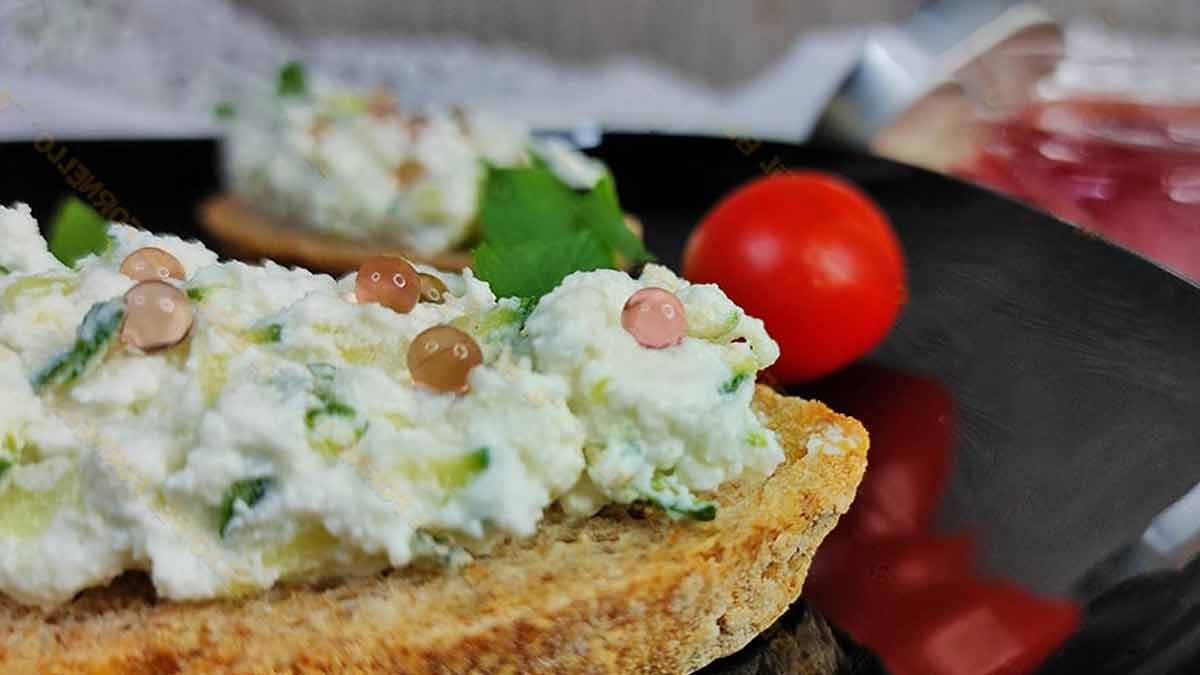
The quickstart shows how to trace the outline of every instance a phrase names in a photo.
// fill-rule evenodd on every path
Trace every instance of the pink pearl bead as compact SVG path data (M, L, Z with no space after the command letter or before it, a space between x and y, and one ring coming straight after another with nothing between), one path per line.
M394 257L377 256L366 259L359 268L356 280L356 298L358 303L379 303L399 313L409 313L420 299L422 288L421 281L415 269L405 259Z
M687 332L687 322L683 305L673 293L660 288L644 288L636 292L628 299L622 311L622 326L643 346L657 349L679 344Z
M163 281L152 280L141 282L131 288L124 296L125 314L118 338L125 344L147 352L171 347L183 341L191 330L194 319L194 312L188 297L176 287Z

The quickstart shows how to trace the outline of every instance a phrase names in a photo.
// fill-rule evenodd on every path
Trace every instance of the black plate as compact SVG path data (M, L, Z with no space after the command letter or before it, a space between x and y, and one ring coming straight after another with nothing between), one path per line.
M965 183L869 156L779 144L748 145L731 139L611 134L595 152L614 168L625 208L644 219L648 244L667 264L677 268L685 236L707 209L736 185L782 166L838 172L859 184L884 208L898 230L909 262L910 300L895 331L871 359L883 365L935 378L952 395L955 413L954 472L938 521L944 529L973 532L983 570L1041 593L1068 594L1088 570L1139 533L1155 514L1200 481L1200 295L1195 287L1132 254L1084 234L1054 218ZM58 198L72 192L59 168L72 158L85 165L132 215L151 228L195 237L194 204L217 189L216 150L211 140L142 142L58 142L46 153L28 143L0 143L0 202L28 201L43 222ZM1197 655L1197 571L1143 579L1098 601L1083 633L1052 663L1053 672L1070 672L1087 663L1089 672L1161 672ZM745 669L749 652L718 664L709 672L771 672ZM847 641L842 641L858 671L876 667Z

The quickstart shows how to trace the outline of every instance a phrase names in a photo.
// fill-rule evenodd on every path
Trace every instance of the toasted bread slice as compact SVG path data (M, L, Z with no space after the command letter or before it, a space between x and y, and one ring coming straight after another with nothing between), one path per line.
M356 270L366 258L378 255L398 256L447 271L460 271L472 262L470 251L461 250L430 256L421 256L397 246L337 237L310 230L287 226L260 212L236 197L219 194L201 203L199 217L206 230L222 244L222 249L235 256L253 261L268 259L287 264L295 264L317 271L340 274Z
M692 671L740 648L775 621L798 596L814 551L850 504L866 465L867 435L859 423L816 402L781 396L759 385L754 403L780 438L788 458L769 479L728 483L715 496L720 506L714 522L671 521L655 510L610 507L594 518L571 522L553 509L533 539L506 543L457 571L409 568L335 584L284 586L253 598L190 603L157 601L144 575L125 575L107 588L88 591L64 607L46 612L0 600L0 671L42 673L310 672L675 673Z
M378 255L399 256L446 271L458 272L472 264L472 253L464 248L428 256L419 255L401 247L371 241L340 238L314 231L283 225L234 196L218 195L205 200L200 207L199 218L209 234L222 244L222 250L235 257L254 262L267 258L285 264L295 264L312 270L338 275L357 270L365 259ZM643 226L635 216L625 214L625 225L640 238L643 234ZM630 263L618 256L617 265L626 270Z

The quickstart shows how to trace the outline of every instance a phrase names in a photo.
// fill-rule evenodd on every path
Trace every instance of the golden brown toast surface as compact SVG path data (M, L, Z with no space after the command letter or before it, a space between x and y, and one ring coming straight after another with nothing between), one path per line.
M210 198L201 204L200 220L209 233L221 242L223 250L237 257L251 261L270 259L285 264L293 264L317 271L338 275L356 270L367 258L379 255L399 256L446 271L460 271L472 262L470 251L461 250L423 257L399 246L336 237L311 230L286 226L252 208L237 197L218 195Z
M849 506L866 465L867 435L860 424L815 402L783 397L759 385L754 405L778 434L788 458L768 480L727 483L715 496L721 506L713 522L671 521L654 510L611 508L589 520L570 522L553 509L533 539L508 543L456 571L404 570L322 586L287 586L252 598L194 603L158 602L143 575L127 575L106 588L86 592L70 604L48 612L0 600L0 671L50 673L296 673L347 672L370 673L666 673L689 672L740 648L775 621L798 596L814 550Z

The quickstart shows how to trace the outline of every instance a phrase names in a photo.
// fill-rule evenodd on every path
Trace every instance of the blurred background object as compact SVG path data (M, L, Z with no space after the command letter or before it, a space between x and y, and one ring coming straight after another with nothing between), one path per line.
M751 139L814 140L871 149L879 154L978 181L1142 252L1192 278L1200 278L1200 8L1196 0L940 0L826 0L822 2L683 0L544 1L224 0L7 0L0 10L0 138L12 140L9 157L51 139L217 137L213 105L270 91L281 63L297 58L320 76L365 88L385 83L405 108L464 103L515 116L542 130L582 129L709 134L718 140L615 136L604 153L628 176L621 195L645 210L647 241L660 253L694 224L708 200L749 175L783 166L775 153L822 152L757 143ZM906 320L925 323L896 341L910 358L973 379L980 391L958 401L974 452L954 454L969 482L948 496L962 526L940 531L929 522L950 466L953 418L942 383L901 373L876 373L887 387L862 399L877 405L907 387L907 424L845 404L873 427L878 461L858 504L817 562L809 592L835 622L894 649L917 672L932 672L922 650L948 632L987 645L961 626L991 606L995 634L1006 637L1010 626L1033 626L1020 662L1042 658L1054 645L1031 633L1061 637L1078 621L1077 608L1030 598L982 576L1015 568L1035 592L1059 595L1075 590L1063 558L1106 555L1116 535L1095 530L1143 528L1151 509L1142 498L1119 504L1097 491L1104 518L1078 508L1084 497L1047 488L1047 456L1141 462L1154 450L1190 450L1183 418L1190 399L1184 332L1194 313L1166 314L1192 298L1186 285L1044 219L1030 221L1018 205L937 175L855 155L823 166L875 186L907 232L914 261L931 265ZM153 144L91 141L70 148L145 223L191 233L182 214L216 189L211 140ZM1142 542L1156 557L1119 556L1119 576L1184 564L1196 553L1199 491L1159 518ZM846 587L861 589L889 584L930 612L900 640L870 619ZM16 198L36 199L37 180L66 191L58 166L37 155L33 164L10 163L8 187ZM1153 493L1170 473L1183 488L1182 454L1143 462L1158 474L1138 486ZM1131 324L1163 325L1163 355L1134 349L1146 336ZM1074 434L1055 435L1032 424L999 424L1014 410L1045 426L1069 420ZM980 360L967 334L1001 336L993 349L1017 351ZM1139 441L1103 444L1094 429L1105 422ZM1055 387L1077 386L1071 397L1045 387L1045 372L1066 364ZM969 324L982 305L997 313L990 331ZM1122 397L1137 386L1152 390L1136 410ZM1113 377L1112 394L1097 408L1095 383ZM1025 274L1012 286L997 285L997 270ZM1109 587L1116 574L1107 573L1077 601ZM1063 484L1081 482L1070 464L1059 465ZM870 567L834 564L860 551ZM1094 358L1097 343L1121 351L1105 361ZM1059 353L1064 334L1081 342L1076 352ZM1048 333L1066 314L1070 330ZM1107 464L1097 474L1125 478ZM901 533L873 529L900 523ZM1048 562L1035 556L1057 545Z
M0 137L29 138L41 128L63 136L178 136L212 134L211 105L271 77L282 62L299 57L313 69L352 84L388 84L406 105L469 103L513 114L539 126L565 126L593 120L613 129L691 131L802 139L824 100L855 58L865 22L898 19L912 10L916 0L797 3L762 0L744 3L625 0L610 3L509 1L503 2L311 2L143 0L16 0L0 9L0 80L16 114L0 116Z
M522 0L422 0L388 4L374 0L351 0L335 3L306 0L239 0L235 3L271 19L281 28L296 35L313 38L350 37L357 39L397 38L463 38L498 47L522 45L558 61L583 67L619 54L656 62L711 85L735 89L759 74L786 52L803 32L823 26L894 20L916 8L919 0L841 0L837 2L790 2L786 0L752 0L734 3L709 0L612 0L605 2Z
M400 3L360 0L332 4L313 0L10 0L0 8L0 88L10 114L0 116L0 138L29 138L45 132L74 137L194 136L214 133L210 106L270 78L282 62L300 57L314 70L358 85L390 84L406 105L468 103L520 117L537 126L562 128L589 121L613 130L691 132L804 140L832 94L863 57L883 43L882 57L920 88L939 59L980 26L1018 3L1013 0L844 0L819 2L687 0L617 0L601 3L530 0L419 0ZM1149 30L1195 36L1200 29L1200 8L1190 0L1045 0L1039 7L1060 21L1087 18L1139 31Z

